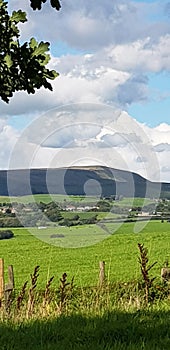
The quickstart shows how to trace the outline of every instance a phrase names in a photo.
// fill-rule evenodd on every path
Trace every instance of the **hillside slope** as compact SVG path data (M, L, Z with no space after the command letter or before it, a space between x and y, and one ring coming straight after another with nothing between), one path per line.
M128 197L136 196L137 197L157 197L160 191L160 185L162 193L170 196L170 183L162 183L162 184L149 181L137 174L126 171L99 166L91 167L77 167L67 168L45 169L34 169L28 170L24 169L18 170L8 170L10 171L2 170L0 172L0 195L6 195L17 196L33 194L44 194L49 193L75 195L102 195L106 196L113 195L122 195Z

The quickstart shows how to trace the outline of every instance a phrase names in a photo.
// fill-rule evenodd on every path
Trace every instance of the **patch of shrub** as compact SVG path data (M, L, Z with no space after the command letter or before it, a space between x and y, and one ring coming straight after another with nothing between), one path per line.
M0 233L0 240L5 239L9 239L14 237L14 235L12 231L10 230L1 230Z

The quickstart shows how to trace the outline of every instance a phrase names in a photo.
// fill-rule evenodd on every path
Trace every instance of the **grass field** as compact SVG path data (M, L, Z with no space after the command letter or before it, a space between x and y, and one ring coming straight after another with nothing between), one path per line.
M35 308L31 316L27 318L27 304L19 311L14 310L6 313L0 307L0 350L57 350L142 350L170 350L170 302L169 298L155 300L147 306L143 304L144 298L141 290L136 290L137 282L141 278L140 267L138 261L139 254L137 243L143 243L148 249L149 260L151 264L156 260L157 263L151 271L152 276L155 276L159 286L161 280L160 271L164 264L165 260L170 259L170 222L150 221L146 226L144 222L118 224L108 223L103 227L96 225L87 225L71 227L57 227L42 229L35 228L29 229L23 228L13 229L15 237L9 240L0 240L0 255L5 261L5 276L7 284L7 268L11 263L14 267L15 285L17 294L26 280L30 280L30 275L33 271L35 266L40 266L37 288L34 292L36 297ZM59 287L60 278L65 271L68 276L68 282L74 276L75 287L72 298L68 300L67 306L61 314L58 310L57 291ZM52 286L55 298L45 309L42 302L42 294L36 294L38 290L44 289L47 281L53 275L55 276ZM99 265L100 260L105 261L107 279L112 289L96 287L98 283ZM58 238L49 238L52 234L58 235ZM141 230L136 225L140 226Z
M88 219L92 218L96 215L99 220L106 218L109 219L115 219L120 217L121 219L122 215L123 214L117 214L110 212L91 212L93 211L87 212L89 211L81 212L72 212L64 211L63 210L62 215L65 219L73 219L75 215L77 215L81 218L79 219Z
M150 262L158 261L152 272L160 279L160 272L161 268L164 264L165 260L170 259L170 242L169 238L170 224L166 222L162 223L152 221L147 224L140 233L134 233L134 223L124 223L115 233L110 234L114 228L112 224L108 224L109 234L96 225L83 226L67 228L68 227L59 227L42 230L32 229L33 235L26 229L13 229L15 236L13 239L0 241L0 257L5 258L5 270L7 274L7 266L11 263L14 267L16 289L20 288L29 277L36 265L40 266L39 286L43 288L48 277L53 275L55 276L54 285L58 285L59 278L65 271L68 275L68 280L75 276L75 285L84 286L92 286L96 284L98 280L98 269L99 261L104 260L106 263L106 273L110 281L124 281L136 280L140 274L140 270L138 262L138 253L137 242L144 243L148 250ZM52 239L52 244L45 243L36 237L40 237L44 240L50 241L50 234L64 234L65 245L77 244L78 248L63 248L59 245L63 244L62 238ZM89 244L96 242L99 242L90 246ZM89 245L89 246L79 247L82 245Z
M82 202L95 203L100 199L99 197L89 196L73 196L53 194L49 195L50 194L39 194L35 195L32 195L17 197L0 196L0 203L7 202L14 202L16 201L22 203L29 203L34 201L38 203L41 202L48 203L52 201L59 202L65 202L63 201L72 202ZM154 202L150 199L136 198L124 198L120 201L118 201L112 202L116 204L114 205L125 206L141 206L144 204L146 205Z
M99 197L89 196L88 197L78 196L73 196L54 194L39 194L35 195L30 195L14 197L2 196L0 196L0 203L7 202L13 202L17 201L19 203L27 203L34 202L34 201L38 203L41 202L48 203L52 201L59 202L64 202L65 200L69 202L82 202L80 201L96 202L96 200L99 200Z

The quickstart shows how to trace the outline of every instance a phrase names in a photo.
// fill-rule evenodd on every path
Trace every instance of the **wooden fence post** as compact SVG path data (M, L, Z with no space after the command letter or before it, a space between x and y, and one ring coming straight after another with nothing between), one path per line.
M4 259L0 258L0 303L4 295Z
M99 269L100 267L99 274L99 285L102 286L105 280L105 262L104 261L100 261L99 264Z
M13 267L14 266L10 265L8 267L8 282L5 286L5 299L6 309L8 309L8 306L9 308L11 302L11 298L12 292L14 288L14 276Z
M8 268L8 283L5 287L5 289L12 289L10 290L14 289L14 278L13 265L9 265Z

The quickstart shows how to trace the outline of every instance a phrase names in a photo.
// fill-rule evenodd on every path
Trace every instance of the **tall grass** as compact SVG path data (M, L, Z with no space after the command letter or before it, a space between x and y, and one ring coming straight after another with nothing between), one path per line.
M138 282L107 285L102 288L71 288L66 279L65 282L64 292L61 292L61 284L57 290L52 289L50 285L42 292L34 290L34 303L28 314L29 296L29 288L25 294L19 308L16 302L18 298L13 300L10 311L6 312L1 309L0 332L0 350L29 350L33 349L40 350L67 350L71 349L76 350L106 350L170 350L170 303L165 294L165 289L158 295L146 306L144 293L142 284ZM60 281L62 285L66 276L62 276ZM156 285L154 290L157 291Z
M106 277L102 285L98 283L96 286L90 287L82 287L76 286L76 281L74 281L74 276L69 282L66 273L63 273L56 289L52 284L55 277L53 276L49 279L44 288L40 291L37 287L37 283L39 276L39 266L35 266L34 273L30 275L30 282L26 281L19 292L13 291L9 302L6 305L6 298L2 299L1 302L0 312L1 320L9 319L14 320L34 319L48 317L52 318L61 315L71 315L74 313L81 313L87 315L92 314L100 316L106 312L110 312L114 309L123 311L136 310L143 310L156 305L160 305L164 304L168 305L170 293L170 286L168 281L159 281L154 278L149 277L146 279L142 274L140 279L129 282L111 282ZM148 281L152 281L152 283L148 285ZM146 294L146 287L148 288Z
M0 350L29 350L33 349L40 350L67 350L71 349L76 350L162 350L170 350L170 287L167 281L159 281L155 278L150 277L149 272L154 264L148 265L149 260L145 246L139 246L140 253L139 260L141 267L141 276L138 280L134 280L130 282L111 282L108 274L102 285L98 284L94 287L82 287L76 286L76 280L72 279L68 281L67 274L63 272L56 289L53 285L54 276L50 277L46 283L43 290L39 290L37 287L40 271L39 266L35 266L33 274L30 275L30 281L25 282L19 293L14 291L7 309L4 298L2 301L0 311ZM146 302L146 284L148 287L147 304ZM149 285L149 281L153 281Z

